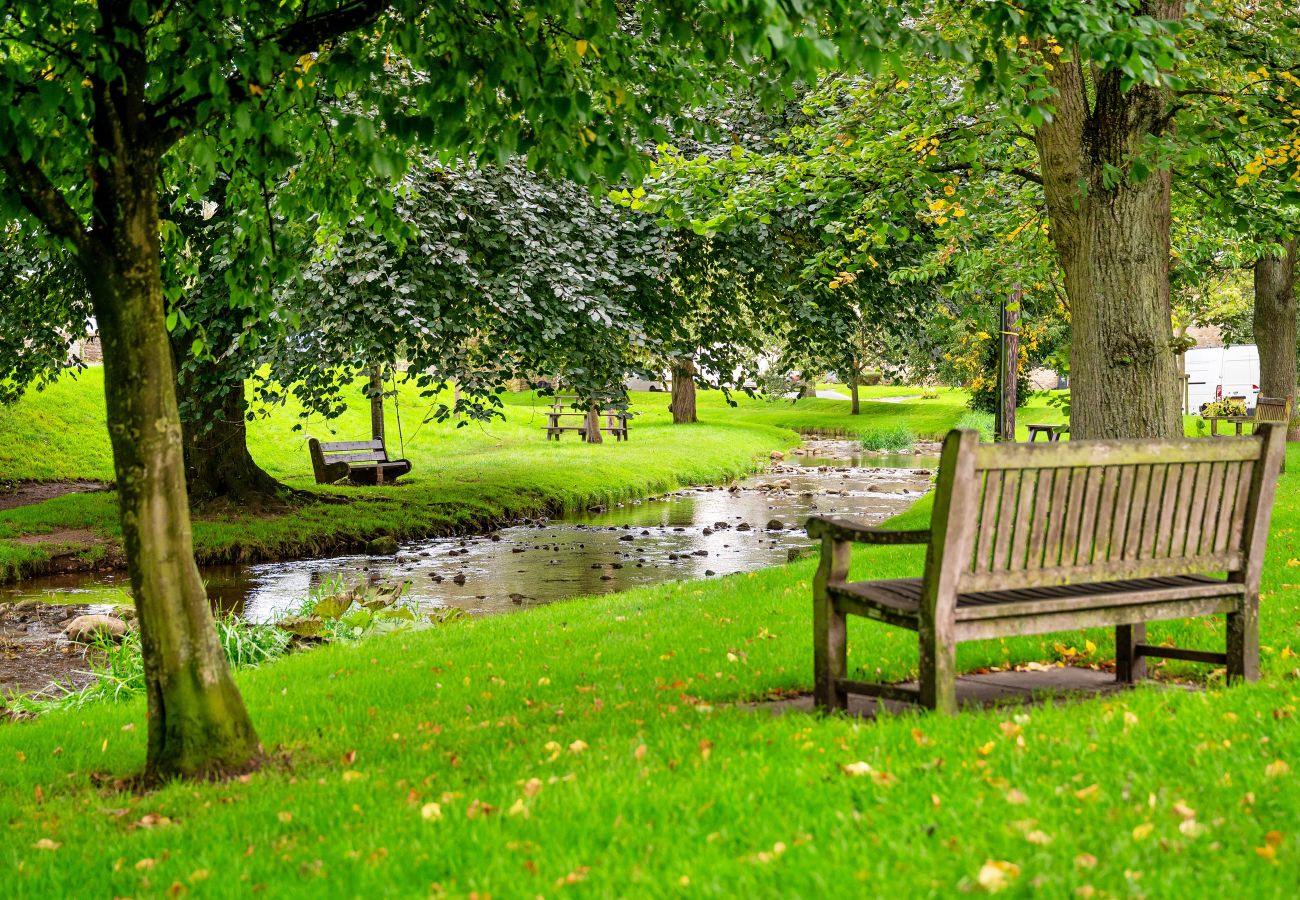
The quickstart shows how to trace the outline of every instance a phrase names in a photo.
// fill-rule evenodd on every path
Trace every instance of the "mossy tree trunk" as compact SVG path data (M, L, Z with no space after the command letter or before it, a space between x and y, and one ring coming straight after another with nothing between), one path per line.
M1260 357L1260 395L1269 397L1292 398L1292 426L1288 430L1288 441L1300 441L1300 427L1297 423L1295 404L1297 397L1297 258L1300 254L1300 237L1293 236L1282 243L1282 255L1266 254L1257 260L1254 267L1254 334Z
M687 357L673 358L671 375L672 379L670 409L674 424L686 424L698 422L697 411L695 377L698 371L694 361Z
M372 440L385 440L384 395L382 369L377 367L371 369L369 375L369 388L367 392L370 404Z
M86 276L103 345L107 413L120 508L122 534L141 636L148 707L148 749L146 775L152 779L213 774L248 767L258 753L258 739L226 663L194 557L184 470L183 443L162 287L157 196L160 159L153 137L140 127L145 96L145 64L137 52L129 50L119 60L122 76L112 83L92 82L96 102L93 129L97 152L93 194L94 226L77 251Z
M222 383L219 363L201 366L209 374L202 378L192 369L179 377L177 386L182 426L186 482L191 504L196 505L224 500L253 505L273 503L290 493L290 489L262 469L252 457L247 440L247 406L243 382Z
M1167 438L1183 434L1169 293L1170 173L1134 171L1134 160L1141 158L1146 142L1165 128L1173 99L1169 89L1140 84L1123 91L1121 71L1096 71L1086 76L1076 58L1048 54L1052 67L1048 77L1055 90L1053 120L1037 129L1036 140L1052 235L1063 270L1072 326L1071 382L1072 386L1071 433L1074 438ZM1160 20L1182 18L1181 2L1144 2L1142 11Z

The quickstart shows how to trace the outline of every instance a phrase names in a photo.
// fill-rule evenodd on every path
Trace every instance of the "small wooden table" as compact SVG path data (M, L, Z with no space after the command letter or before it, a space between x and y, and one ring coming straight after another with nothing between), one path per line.
M1027 426L1028 430L1028 438L1029 442L1036 442L1037 438L1040 433L1045 435L1048 442L1058 441L1066 426L1062 424L1031 424Z
M1243 435L1243 426L1248 423L1254 423L1255 419L1251 416L1209 416L1204 418L1210 425L1210 430L1211 436L1219 436L1218 427L1220 422L1235 425L1235 435L1239 436Z

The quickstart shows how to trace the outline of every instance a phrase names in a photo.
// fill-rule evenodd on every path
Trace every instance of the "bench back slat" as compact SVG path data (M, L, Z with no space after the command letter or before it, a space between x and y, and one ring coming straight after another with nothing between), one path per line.
M384 450L384 442L379 440L362 441L321 442L320 447L323 453L333 453L363 450Z
M333 453L327 460L331 462L345 462L349 463L368 462L384 462L388 461L387 454L381 450L351 453Z
M1136 578L1240 571L1249 563L1253 499L1271 429L1263 425L1260 437L1143 442L1106 441L1030 445L964 445L974 459L973 488L965 508L951 513L966 518L970 541L964 559L942 563L954 568L961 591L1026 588Z
M1287 423L1290 418L1290 406L1291 398L1272 398L1260 396L1256 399L1254 419L1255 423L1266 422L1276 422Z

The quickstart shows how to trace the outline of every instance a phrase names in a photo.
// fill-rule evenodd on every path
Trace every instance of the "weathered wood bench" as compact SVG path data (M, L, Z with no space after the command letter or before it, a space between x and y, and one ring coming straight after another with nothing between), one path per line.
M383 440L323 442L311 437L308 444L317 484L333 484L346 479L355 484L374 485L392 482L411 471L412 465L407 459L390 460Z
M1225 440L1112 441L982 445L975 431L952 431L944 442L930 530L892 531L832 518L810 518L807 533L822 540L821 563L814 581L814 651L815 703L822 708L845 709L849 692L913 702L949 713L956 711L955 652L957 642L1103 626L1116 627L1116 679L1129 684L1145 676L1145 657L1161 657L1225 665L1230 680L1258 678L1258 593L1268 528L1284 445L1284 428L1263 423L1255 436ZM919 689L850 680L846 668L846 616L856 615L918 632L920 652ZM929 545L922 578L849 582L851 543ZM1145 622L1217 614L1227 614L1226 654L1145 644Z

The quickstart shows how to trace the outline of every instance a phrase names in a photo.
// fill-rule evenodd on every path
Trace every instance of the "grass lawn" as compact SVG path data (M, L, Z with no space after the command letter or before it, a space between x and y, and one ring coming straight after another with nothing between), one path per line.
M336 440L369 435L369 409L358 389L358 403L335 423L309 422L298 432L297 407L284 408L251 424L250 445L255 458L273 475L296 487L356 501L344 509L335 503L307 503L285 514L252 516L233 511L201 516L195 527L196 552L202 562L235 562L325 554L357 546L381 533L403 538L479 530L514 516L546 513L667 491L683 484L726 481L766 461L769 450L786 448L798 440L791 430L814 430L850 436L906 423L919 438L939 438L965 414L965 393L946 390L935 400L900 403L863 402L861 415L850 416L848 401L811 399L770 403L738 395L736 408L728 406L720 392L700 392L700 424L672 426L665 394L635 393L631 441L588 447L571 434L558 443L544 440L546 400L529 393L504 395L506 420L461 428L422 422L431 402L409 389L400 397L406 453L415 467L401 485L383 489L321 488L313 484L305 434ZM112 478L111 454L104 422L101 369L92 369L0 410L0 482ZM38 572L58 553L74 552L89 564L113 556L120 537L114 494L72 494L32 506L0 512L0 582ZM1037 399L1021 414L1025 421L1060 421L1060 412ZM863 388L864 398L898 396L906 387ZM388 432L393 453L399 450L396 420L389 405Z
M736 703L811 684L810 561L717 580L673 584L305 653L237 676L274 764L244 780L220 784L177 784L143 797L114 789L111 779L137 772L146 751L142 702L105 705L0 728L0 759L6 760L0 815L10 828L0 864L4 897L101 896L314 896L338 895L651 896L752 894L790 896L940 896L1004 885L1009 895L1293 897L1300 868L1300 673L1293 648L1300 647L1300 448L1294 448L1278 499L1266 568L1261 620L1264 681L1226 690L1211 676L1206 693L1148 687L1106 700L945 718L914 713L867 724L842 718L750 712ZM1107 632L1076 633L962 645L960 668L1078 656L1097 663L1114 655ZM915 644L903 631L853 619L849 668L890 679L915 670ZM1198 620L1153 625L1151 639L1210 649L1222 647L1223 624ZM919 571L917 548L858 548L857 565L883 578ZM928 515L924 502L896 524L916 528ZM1205 671L1187 663L1169 663L1162 676Z

